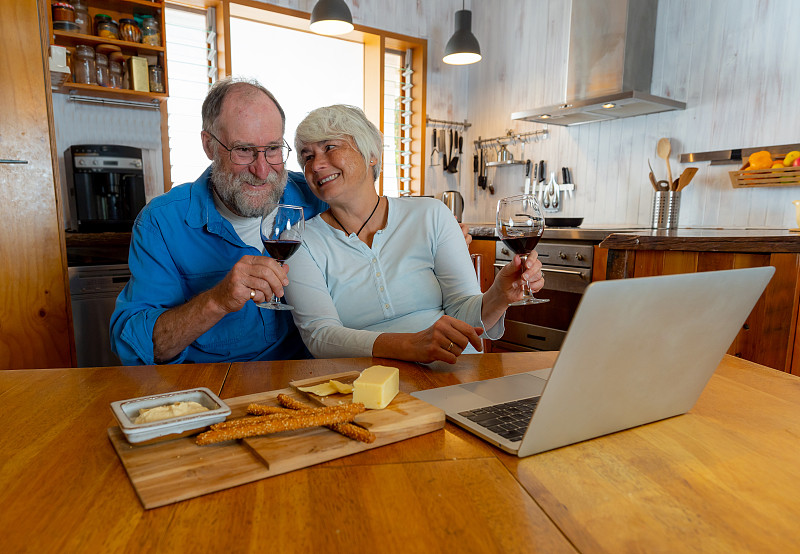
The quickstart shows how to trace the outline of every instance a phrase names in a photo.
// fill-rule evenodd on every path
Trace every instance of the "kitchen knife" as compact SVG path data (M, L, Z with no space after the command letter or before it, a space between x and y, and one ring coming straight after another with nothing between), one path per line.
M545 164L544 160L540 160L538 164L538 177L539 181L538 202L542 204L544 192L545 184Z
M440 138L440 144L443 157L443 169L446 173L448 161L448 157L446 151L446 131L442 128Z
M476 150L473 159L473 163L474 185L474 189L473 200L477 199L477 194L479 175L479 156Z
M526 162L525 176L524 189L524 194L529 196L530 192L531 178L531 170L532 162L528 159Z

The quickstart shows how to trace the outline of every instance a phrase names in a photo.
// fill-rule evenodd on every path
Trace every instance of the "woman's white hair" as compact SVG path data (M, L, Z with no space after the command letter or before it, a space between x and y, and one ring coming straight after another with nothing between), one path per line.
M299 165L304 169L304 163L301 153L304 147L310 144L333 139L352 139L359 153L363 156L366 166L370 168L370 161L375 159L375 163L372 167L373 180L377 180L380 174L382 165L383 135L375 125L369 121L363 111L358 107L339 104L316 109L310 112L298 126L295 133L295 148Z

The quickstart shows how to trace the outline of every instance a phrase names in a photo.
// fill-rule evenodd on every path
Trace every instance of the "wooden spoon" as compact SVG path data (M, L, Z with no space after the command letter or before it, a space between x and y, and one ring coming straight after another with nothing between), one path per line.
M677 191L683 190L690 182L699 169L694 167L689 167L684 170L680 175L678 184Z
M668 184L673 182L669 158L671 151L671 144L669 138L661 138L657 144L657 152L658 156L664 159L666 163L668 175Z

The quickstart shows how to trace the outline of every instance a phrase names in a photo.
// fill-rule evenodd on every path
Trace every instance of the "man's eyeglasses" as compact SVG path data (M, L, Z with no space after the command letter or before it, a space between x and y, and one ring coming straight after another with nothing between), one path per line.
M270 145L262 147L238 146L233 148L229 148L210 132L206 131L215 140L229 152L231 162L237 165L249 165L256 162L259 152L263 152L266 160L270 165L280 165L286 162L292 149L288 145L284 139L283 144L275 145Z

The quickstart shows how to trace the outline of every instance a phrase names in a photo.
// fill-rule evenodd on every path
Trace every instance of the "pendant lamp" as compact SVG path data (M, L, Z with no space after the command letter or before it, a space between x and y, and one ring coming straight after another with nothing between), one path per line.
M480 51L480 47L477 38L471 33L471 11L463 9L455 12L455 32L449 40L445 48L443 62L452 65L462 65L471 64L480 61L482 57Z
M344 34L353 30L352 16L350 11L344 0L319 0L313 8L310 19L310 28L314 33L331 36Z

